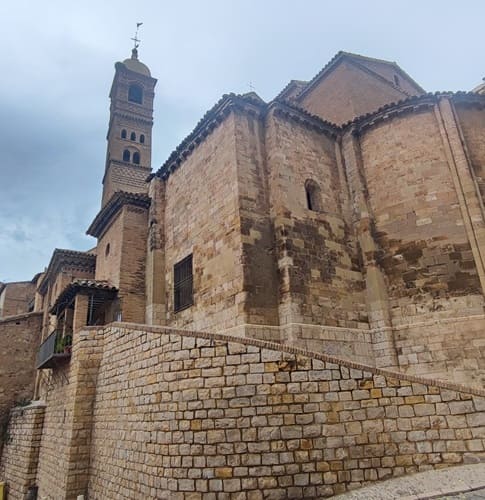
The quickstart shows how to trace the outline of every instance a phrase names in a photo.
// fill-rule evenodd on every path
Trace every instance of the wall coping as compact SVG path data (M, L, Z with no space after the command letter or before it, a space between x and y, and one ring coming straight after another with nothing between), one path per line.
M142 331L147 333L172 334L178 335L184 337L192 337L225 342L229 342L258 347L290 354L300 355L326 362L368 372L374 375L381 375L387 377L419 384L434 386L448 390L465 393L477 396L485 397L485 389L481 389L474 387L448 382L438 379L421 377L414 375L410 375L395 371L383 369L368 365L300 348L252 338L240 337L218 333L214 333L191 330L184 330L161 326L134 323L120 322L115 322L100 326L91 326L85 327L78 333L82 334L83 331L101 331L112 328L128 329Z
M9 316L2 318L0 318L0 325L3 323L7 323L13 321L17 321L19 320L37 316L42 316L44 312L38 311L34 311L34 312L18 314L18 315Z

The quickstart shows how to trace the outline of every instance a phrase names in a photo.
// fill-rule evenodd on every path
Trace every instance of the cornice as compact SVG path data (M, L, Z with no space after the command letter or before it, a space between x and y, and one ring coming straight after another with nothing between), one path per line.
M94 272L96 264L96 255L85 252L63 249L55 249L53 253L47 270L38 288L40 293L43 294L47 291L48 285L52 278L56 276L62 268L66 266L75 267L82 270L85 270Z
M154 175L163 179L167 179L171 173L175 171L194 151L229 115L233 111L243 111L254 116L260 116L267 105L254 93L244 95L226 94L203 116L194 129L180 144L171 154L165 162ZM147 179L149 180L154 177L151 176Z
M330 122L326 121L315 115L311 114L305 110L297 106L293 103L287 100L276 99L269 104L268 111L273 110L276 116L281 116L294 122L325 134L332 139L337 139L341 130L339 126Z
M132 193L121 191L116 191L111 197L105 206L99 212L86 232L86 234L99 238L104 232L117 213L120 211L123 206L127 205L139 207L145 209L149 208L151 201L147 194L137 193Z

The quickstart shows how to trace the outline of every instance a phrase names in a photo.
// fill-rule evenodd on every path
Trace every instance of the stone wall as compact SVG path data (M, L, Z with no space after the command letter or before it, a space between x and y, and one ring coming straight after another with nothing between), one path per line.
M299 117L276 112L267 116L266 146L271 210L274 225L276 253L279 275L280 324L298 323L368 329L367 314L364 296L364 283L361 271L355 236L348 219L348 197L343 173L338 162L335 141ZM313 182L316 189L316 205L313 210L308 209L305 187L307 181Z
M34 394L35 372L35 362L40 342L42 313L29 313L24 315L14 316L0 321L0 351L1 355L0 372L0 423L6 419L11 407L22 401L30 401Z
M3 450L3 455L0 464L0 479L6 483L9 500L24 500L29 487L36 485L37 466L44 419L45 405L41 403L35 402L27 406L14 408L10 413L8 435Z
M444 467L485 456L485 392L460 386L385 371L294 348L284 348L266 342L137 325L114 324L107 327L89 328L81 333L73 352L70 394L53 393L46 415L49 428L62 429L62 419L69 421L75 387L76 374L88 360L99 359L99 369L91 363L89 378L79 379L81 388L89 380L97 380L95 396L79 393L74 397L94 398L92 412L86 406L78 418L79 431L87 435L92 424L88 494L90 498L186 498L189 494L196 498L214 498L215 493L226 494L240 492L241 498L303 498L332 495L371 481L437 467ZM58 467L45 467L42 447L39 469L40 498L47 498L66 470ZM76 465L71 453L87 449L76 440L79 434L71 433L71 448L55 447L57 461L70 456L73 471Z
M236 298L242 290L243 284L240 225L237 200L236 161L234 114L231 113L198 147L166 180L165 193L164 222L160 229L164 244L167 325L192 328L218 330L234 326L239 321L239 312ZM178 312L174 312L174 265L191 254L193 255L193 306Z

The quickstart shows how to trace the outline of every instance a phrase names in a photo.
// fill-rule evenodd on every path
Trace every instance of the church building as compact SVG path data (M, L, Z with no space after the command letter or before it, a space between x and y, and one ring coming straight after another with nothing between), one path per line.
M107 138L106 164L102 176L103 192L99 211L86 232L97 240L90 252L56 249L46 270L29 283L31 311L15 316L18 335L30 339L35 351L22 392L47 403L34 476L24 483L39 485L42 498L72 498L89 490L95 499L114 491L97 473L104 468L93 442L102 447L102 408L109 392L101 392L100 373L116 378L116 356L96 358L96 349L107 349L110 327L139 332L178 331L234 342L291 352L297 348L325 360L337 359L348 365L389 370L416 383L417 377L443 384L460 384L479 396L485 381L485 94L482 85L470 92L428 93L395 63L345 52L339 52L311 81L293 80L269 103L254 93L223 95L160 167L151 165L152 132L156 82L148 67L139 60L136 46L130 58L115 64ZM53 497L46 494L58 463L44 433L62 418L75 424L75 414L90 415L89 453L83 457L70 453L66 468L77 466L78 474L53 487ZM326 497L375 478L335 472L335 482L322 478L323 485L344 484L319 494ZM162 486L150 485L145 498L162 490L175 494L156 498L187 498L181 479L171 478ZM13 391L3 397L0 390L0 413L12 404ZM12 325L7 319L0 319L0 341ZM76 398L84 383L90 410ZM214 472L216 478L234 480L233 472ZM127 484L125 493L117 489L116 498L129 498L133 492ZM85 365L75 356L89 346ZM132 390L127 377L118 391ZM148 434L163 430L147 424ZM65 435L62 446L75 446ZM188 419L198 420L187 405ZM136 460L126 448L127 461ZM95 332L106 332L94 342ZM186 424L193 430L203 424Z

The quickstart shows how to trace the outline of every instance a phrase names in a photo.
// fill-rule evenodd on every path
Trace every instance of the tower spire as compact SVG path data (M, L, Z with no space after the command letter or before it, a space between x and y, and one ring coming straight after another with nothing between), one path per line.
M138 37L138 33L140 26L144 23L142 22L137 22L136 25L136 29L135 34L133 38L130 39L134 41L134 46L132 50L132 59L138 59L138 50L139 44L141 41Z

